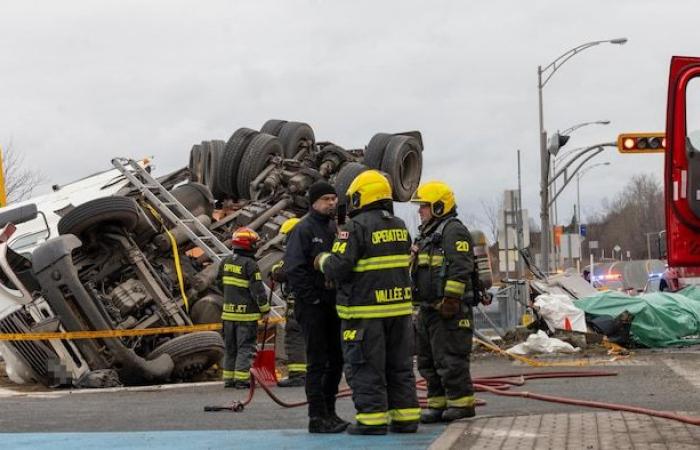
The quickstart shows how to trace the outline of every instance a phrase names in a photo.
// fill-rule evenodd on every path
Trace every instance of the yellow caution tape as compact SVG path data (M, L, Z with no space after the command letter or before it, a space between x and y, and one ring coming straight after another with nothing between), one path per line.
M50 332L10 333L0 333L0 341L30 341L59 339L64 340L125 337L178 333L185 333L205 331L219 331L222 327L222 323L211 323L204 324L138 329L88 331ZM284 317L267 319L268 325L274 325L285 322ZM264 320L260 320L258 324L264 324Z

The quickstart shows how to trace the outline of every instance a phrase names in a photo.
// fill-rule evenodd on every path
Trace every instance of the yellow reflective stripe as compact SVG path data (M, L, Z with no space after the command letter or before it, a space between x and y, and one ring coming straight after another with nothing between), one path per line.
M447 399L446 403L448 407L455 407L459 408L470 407L475 405L475 398L472 394L471 396L466 396L455 399Z
M260 281L262 280L262 276L260 272L255 272L254 274L254 278L256 281Z
M226 285L230 285L238 287L247 288L249 287L249 281L247 280L232 276L224 276L223 279L223 284Z
M376 413L358 413L355 417L358 423L365 425L373 426L382 425L386 425L388 421L386 412L380 412Z
M418 256L418 266L438 266L442 265L444 258L442 255L433 255L431 260L429 253L420 253Z
M227 370L223 370L223 378L224 380L229 379L233 379L234 377L234 371Z
M420 418L420 408L405 408L403 409L397 409L389 410L389 415L392 421L397 422L417 422Z
M453 294L458 297L460 297L464 295L466 287L466 284L464 283L452 280L447 280L446 282L444 291L445 295Z
M364 272L368 271L389 269L396 268L404 268L409 266L410 259L410 255L404 254L399 254L397 255L392 255L373 257L361 259L357 261L356 265L353 269L354 272Z
M233 376L234 380L247 381L250 379L250 372L248 371L234 371L234 375Z
M427 404L428 408L438 409L442 409L446 408L447 403L446 398L445 396L438 396L436 397L428 397L427 400Z
M325 273L324 265L326 261L331 255L330 253L324 252L325 253L321 253L319 257L319 267L321 272L324 273Z
M297 364L291 363L293 364L288 364L287 367L289 372L306 372L307 370L307 364L301 363L295 363Z
M225 312L221 315L222 320L233 321L258 321L261 317L261 313L233 313Z
M341 319L368 318L377 318L392 317L412 314L413 310L411 302L402 302L397 304L385 305L349 306L341 305L336 305L336 307L338 314Z
M265 304L261 306L259 306L260 313L266 313L270 310L270 306L269 304Z

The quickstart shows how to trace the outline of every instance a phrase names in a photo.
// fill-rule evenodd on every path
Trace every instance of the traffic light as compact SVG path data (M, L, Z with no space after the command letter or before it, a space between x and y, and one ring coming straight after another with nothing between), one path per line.
M666 150L666 142L665 133L661 132L659 133L623 133L618 136L617 146L620 153L664 153Z

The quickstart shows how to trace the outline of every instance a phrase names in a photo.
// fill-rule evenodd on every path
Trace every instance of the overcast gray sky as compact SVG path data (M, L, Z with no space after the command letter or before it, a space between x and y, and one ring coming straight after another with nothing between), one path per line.
M524 198L531 215L537 217L539 169L536 70L573 46L592 40L629 37L625 46L601 45L576 56L558 71L544 90L545 126L551 131L587 121L611 119L612 125L582 128L566 146L570 148L614 140L619 132L664 130L668 65L672 55L700 55L698 32L699 3L691 1L550 1L546 2L520 1L259 1L0 1L0 142L24 153L26 163L44 173L52 183L63 183L109 166L111 156L155 156L160 171L186 165L190 146L203 140L226 139L240 126L259 128L267 118L307 121L318 137L351 148L363 147L375 132L420 129L425 141L424 179L441 178L454 186L463 212L481 213L480 203L517 186L515 150L522 149ZM610 150L596 159L612 165L592 170L582 181L584 216L597 208L602 198L613 196L635 172L662 174L662 155L628 156ZM572 215L575 185L561 196L559 217Z

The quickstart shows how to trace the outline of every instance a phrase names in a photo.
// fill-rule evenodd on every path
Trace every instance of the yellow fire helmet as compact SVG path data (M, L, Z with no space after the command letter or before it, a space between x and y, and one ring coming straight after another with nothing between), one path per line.
M368 170L358 175L353 181L349 187L346 193L351 209L358 209L380 200L392 200L392 192L390 184L386 177L376 170Z
M414 203L418 203L429 204L431 208L431 212L434 217L441 217L451 212L455 207L455 199L453 191L446 183L438 181L430 181L420 185L410 201Z
M279 232L284 235L287 235L297 224L300 220L300 219L296 217L288 218L285 222L284 221L280 227Z

